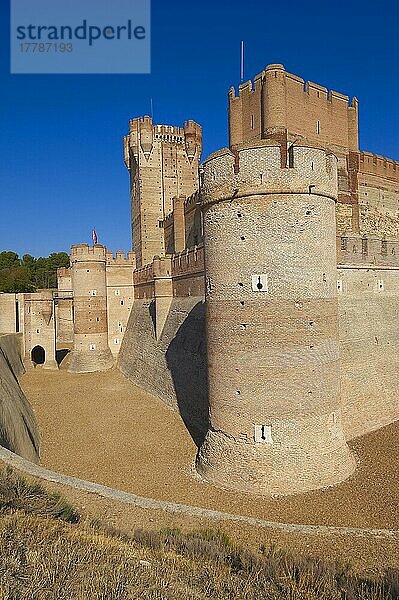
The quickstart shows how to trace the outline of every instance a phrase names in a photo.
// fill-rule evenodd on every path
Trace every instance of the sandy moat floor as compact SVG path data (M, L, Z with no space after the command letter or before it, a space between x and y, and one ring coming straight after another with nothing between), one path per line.
M196 447L178 414L169 409L159 400L134 386L117 371L103 373L76 375L63 371L50 372L37 369L23 375L21 384L34 409L40 426L42 438L42 465L50 469L148 497L188 504L276 521L358 527L399 528L399 422L355 441L350 444L360 463L355 475L345 482L327 490L271 500L223 490L201 482L192 475L192 467L196 453Z

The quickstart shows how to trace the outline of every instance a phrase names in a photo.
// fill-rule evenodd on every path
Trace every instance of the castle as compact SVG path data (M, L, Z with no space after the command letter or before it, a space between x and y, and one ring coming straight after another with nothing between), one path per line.
M76 373L106 370L116 364L127 377L178 410L198 446L197 471L207 482L260 495L296 493L336 484L351 475L356 466L346 441L394 422L399 416L399 203L399 163L358 149L358 101L288 73L281 64L272 64L251 81L229 90L229 147L213 154L201 164L202 128L192 120L182 127L155 125L149 117L132 119L125 141L125 163L129 172L133 247L127 258L122 251L114 255L100 244L72 246L70 268L58 271L58 289L28 294L0 294L0 333L22 333L26 367L58 368L61 358L70 350L61 365Z

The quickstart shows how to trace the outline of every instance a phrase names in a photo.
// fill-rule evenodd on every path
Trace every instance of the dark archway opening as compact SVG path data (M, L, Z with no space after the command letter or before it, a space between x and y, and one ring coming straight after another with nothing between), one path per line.
M31 358L32 362L36 365L43 365L45 362L45 351L43 347L38 345L33 348L31 352Z
M56 352L56 361L59 366L62 362L70 352L70 349L66 348L62 348L64 349L58 349Z

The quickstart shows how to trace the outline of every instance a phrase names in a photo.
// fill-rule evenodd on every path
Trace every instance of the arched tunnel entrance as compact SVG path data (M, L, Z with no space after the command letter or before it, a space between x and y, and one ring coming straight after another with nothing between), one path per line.
M31 359L35 366L36 365L43 365L45 362L45 351L43 347L39 345L37 345L32 349L31 354Z

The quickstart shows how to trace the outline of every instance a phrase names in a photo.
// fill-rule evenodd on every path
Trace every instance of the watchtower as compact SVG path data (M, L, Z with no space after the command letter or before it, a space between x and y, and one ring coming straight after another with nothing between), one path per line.
M113 366L114 362L108 343L107 293L106 282L106 268L107 252L105 247L99 244L89 247L86 243L71 247L71 261L72 287L74 295L74 338L69 370L73 372L91 372L105 370Z
M173 210L173 197L188 197L199 189L199 178L198 167L202 149L202 128L192 120L185 122L183 127L163 125L154 125L152 119L147 117L130 120L130 133L125 138L125 162L130 174L132 231L133 249L136 255L138 268L150 263L155 255L165 256L164 234L162 227L163 219Z
M291 146L287 165L282 163L287 150L272 140L258 140L234 153L226 148L214 154L204 162L203 213L204 219L210 427L198 457L197 468L204 479L223 486L259 494L283 494L301 492L334 484L347 478L356 467L343 434L340 395L335 206L337 198L337 158L319 148Z

